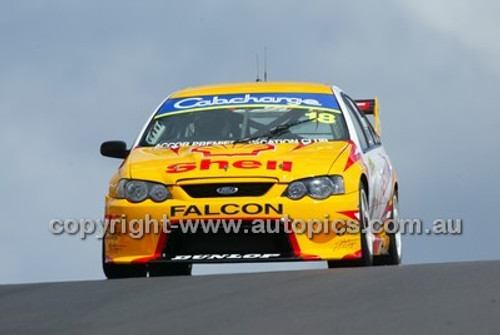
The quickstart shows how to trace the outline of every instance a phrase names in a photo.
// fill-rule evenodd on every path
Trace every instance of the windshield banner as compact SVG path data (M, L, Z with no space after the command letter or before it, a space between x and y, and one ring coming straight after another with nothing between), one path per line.
M245 94L218 95L210 96L189 97L169 99L161 106L156 116L159 117L168 114L175 114L189 111L228 108L278 107L301 108L316 108L324 110L339 111L340 108L336 99L333 95L329 94L297 93L249 93Z

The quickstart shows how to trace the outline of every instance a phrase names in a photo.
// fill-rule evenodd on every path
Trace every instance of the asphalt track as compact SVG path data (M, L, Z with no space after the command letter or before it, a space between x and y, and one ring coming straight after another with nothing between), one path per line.
M0 334L176 334L431 334L500 334L500 261L456 263L391 267L351 268L229 275L174 277L15 285L0 286Z

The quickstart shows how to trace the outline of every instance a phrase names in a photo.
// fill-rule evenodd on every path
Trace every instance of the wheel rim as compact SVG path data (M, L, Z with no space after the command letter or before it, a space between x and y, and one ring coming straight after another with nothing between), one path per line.
M400 219L399 206L398 199L396 195L394 195L393 200L393 213L392 218L397 226L398 228L396 232L394 234L394 242L398 260L402 259L401 258L402 252L401 233L399 225L400 223Z
M372 254L373 256L373 245L374 237L372 232L370 228L370 219L368 209L368 203L365 192L363 189L361 192L361 202L360 215L362 215L362 219L364 227L361 228L365 231L363 235L365 239L367 247L368 256L371 257Z

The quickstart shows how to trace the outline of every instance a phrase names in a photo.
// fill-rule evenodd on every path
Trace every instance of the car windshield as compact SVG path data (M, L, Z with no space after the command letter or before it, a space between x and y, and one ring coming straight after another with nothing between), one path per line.
M348 133L344 118L341 112L336 109L319 107L279 105L257 106L235 106L208 108L196 108L179 111L159 112L148 126L140 142L140 146L175 145L194 145L204 142L221 142L226 143L259 141L264 140L277 142L282 141L325 141L348 140Z

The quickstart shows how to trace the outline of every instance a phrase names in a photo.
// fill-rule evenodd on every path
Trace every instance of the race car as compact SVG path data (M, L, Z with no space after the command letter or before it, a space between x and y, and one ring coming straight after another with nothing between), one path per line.
M368 266L374 264L396 265L401 262L401 238L399 230L398 183L394 169L380 139L378 99L354 100L339 88L324 84L285 82L253 82L187 88L172 94L154 111L130 149L124 141L108 141L101 145L101 155L122 159L122 164L111 179L105 207L106 227L102 255L103 270L107 278L115 278L172 275L189 275L194 263L305 261L327 261L329 267L344 265Z

